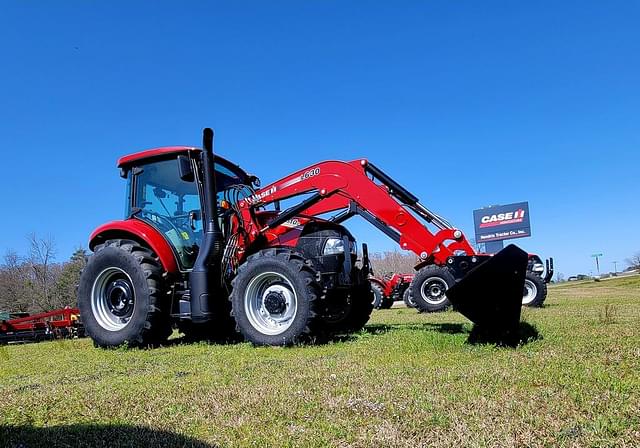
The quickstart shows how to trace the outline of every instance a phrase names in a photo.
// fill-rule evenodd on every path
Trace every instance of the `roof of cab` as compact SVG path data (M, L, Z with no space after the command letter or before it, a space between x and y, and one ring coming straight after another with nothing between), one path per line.
M150 149L124 156L118 159L117 166L120 168L125 166L134 164L134 163L168 155L186 153L190 151L202 151L198 148L185 146L169 146L165 147L162 147Z
M142 164L150 162L157 158L161 158L173 155L187 154L189 152L199 153L203 150L197 147L183 146L169 146L150 149L127 155L118 159L117 163L117 167L126 170L134 164ZM238 165L218 155L214 155L215 163L224 166L234 172L246 182L250 182L250 177L245 170Z

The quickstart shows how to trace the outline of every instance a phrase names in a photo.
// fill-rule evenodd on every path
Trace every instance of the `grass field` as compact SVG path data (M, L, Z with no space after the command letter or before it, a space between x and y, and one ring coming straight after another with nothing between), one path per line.
M471 325L455 312L425 315L403 308L375 312L366 330L350 339L319 346L284 348L254 348L248 344L225 345L179 344L152 350L98 350L89 339L0 347L0 446L18 447L89 446L291 446L381 447L570 446L640 446L640 276L605 281L552 287L545 309L525 309L522 316L540 335L515 349L467 343Z

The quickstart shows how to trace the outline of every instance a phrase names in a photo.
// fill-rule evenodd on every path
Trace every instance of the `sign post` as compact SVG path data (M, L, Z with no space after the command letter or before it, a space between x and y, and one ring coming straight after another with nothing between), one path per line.
M595 258L596 266L598 275L600 274L599 267L599 258L603 256L603 254L602 253L598 253L596 254L592 254L591 257Z
M496 253L503 249L504 247L504 243L501 239L500 241L489 241L485 243L485 252L488 253Z

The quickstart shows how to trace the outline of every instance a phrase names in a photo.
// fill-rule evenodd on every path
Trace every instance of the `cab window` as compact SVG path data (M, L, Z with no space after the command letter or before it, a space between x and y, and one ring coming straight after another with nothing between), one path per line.
M178 167L176 158L142 165L135 176L133 206L139 210L135 216L156 227L165 236L176 252L179 263L183 269L189 269L193 266L202 238L202 224L200 199L196 182L188 182L181 180L178 174Z

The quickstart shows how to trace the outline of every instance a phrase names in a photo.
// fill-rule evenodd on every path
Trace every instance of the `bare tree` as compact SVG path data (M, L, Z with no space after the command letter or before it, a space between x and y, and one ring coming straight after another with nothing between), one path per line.
M53 238L39 238L34 235L29 235L30 251L26 258L22 258L14 251L7 252L0 267L0 311L13 311L34 312L47 311L64 307L76 305L76 286L79 281L80 273L86 264L87 254L83 248L78 248L67 262L61 263L54 263L56 252Z
M27 261L31 269L31 295L34 308L39 308L43 311L48 311L56 308L57 304L55 299L54 288L57 278L60 272L60 267L54 264L56 253L56 247L54 239L51 236L40 238L35 234L30 234L28 238L30 245L30 252Z
M403 253L396 251L388 251L383 253L372 253L370 257L372 266L375 274L381 276L397 273L410 273L414 272L414 267L417 263L418 259L413 253Z
M632 257L626 259L627 264L633 269L640 269L640 252L636 252Z
M557 272L556 275L556 282L559 283L565 281L565 275L563 273L559 272Z
M15 251L10 251L5 254L2 267L0 265L0 310L11 311L20 311L25 312L30 310L32 305L30 297L30 292L28 287L30 274L28 267Z

